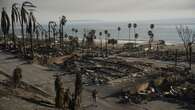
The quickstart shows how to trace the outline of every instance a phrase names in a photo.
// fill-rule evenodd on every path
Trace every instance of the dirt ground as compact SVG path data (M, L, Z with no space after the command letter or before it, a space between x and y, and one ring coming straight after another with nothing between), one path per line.
M5 74L0 74L0 82L2 82L0 85L0 110L55 110L54 105L54 99L55 95L54 86L55 75L62 73L59 71L53 71L46 67L34 64L30 64L23 60L17 58L13 55L1 52L0 53L0 71L4 72ZM105 98L108 96L119 90L120 86L116 87L109 85L102 86L85 86L83 91L82 98L82 105L84 110L190 110L190 107L180 103L174 101L160 100L153 101L145 104L118 104L116 98L111 97ZM16 66L20 66L22 69L23 78L22 80L28 87L14 89L8 86L8 87L3 83L9 81L9 79L6 75L11 76L13 71ZM64 84L65 88L69 88L73 91L75 75L63 75ZM97 107L93 105L92 101L91 92L95 87L98 91ZM153 63L160 64L162 63L158 61L146 60ZM138 60L142 61L144 59L139 59L129 58L128 61ZM30 88L34 86L36 88Z

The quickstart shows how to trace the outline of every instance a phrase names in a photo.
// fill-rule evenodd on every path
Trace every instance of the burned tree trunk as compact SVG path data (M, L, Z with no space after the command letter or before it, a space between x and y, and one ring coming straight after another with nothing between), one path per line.
M177 65L177 60L178 54L178 50L176 48L175 53L175 68Z
M75 100L74 105L74 110L80 110L81 108L81 101L82 87L82 74L84 71L82 68L80 72L80 70L77 66L77 70L76 73L77 71L76 75L75 88L75 98L74 102Z
M188 44L189 50L189 58L188 63L189 61L189 67L191 71L192 59L192 43L190 43Z
M55 81L55 89L56 93L55 102L55 107L58 108L63 108L63 95L64 97L63 90L63 84L60 78L61 77L57 77Z

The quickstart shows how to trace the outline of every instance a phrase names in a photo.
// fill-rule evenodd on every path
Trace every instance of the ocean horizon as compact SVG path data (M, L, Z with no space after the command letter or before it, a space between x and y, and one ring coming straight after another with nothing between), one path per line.
M107 31L111 34L110 38L118 39L118 34L117 27L121 27L121 31L119 33L119 40L124 41L128 41L129 39L129 32L128 23L135 23L137 24L137 28L135 30L139 35L138 39L136 40L141 41L147 41L149 38L148 34L147 34L150 29L150 24L154 24L155 26L155 28L153 30L154 36L154 40L163 40L167 43L171 44L178 43L182 43L181 39L179 37L177 32L176 27L181 25L183 26L187 26L194 31L195 31L195 18L192 18L188 19L179 19L155 20L147 20L130 22L126 21L112 21L92 20L84 20L68 21L64 28L64 32L70 35L79 37L81 39L83 38L83 34L86 32L88 32L92 29L96 30L96 38L99 39L100 39L99 35L99 31L103 33L102 37L104 38L104 30L109 30ZM134 38L134 32L133 27L131 27L130 34L130 39L133 40ZM19 37L20 35L20 26L17 26L16 32ZM78 33L76 34L72 32L72 28L74 28L78 29ZM45 24L42 26L46 29L49 27ZM10 29L10 34L11 32L11 27Z

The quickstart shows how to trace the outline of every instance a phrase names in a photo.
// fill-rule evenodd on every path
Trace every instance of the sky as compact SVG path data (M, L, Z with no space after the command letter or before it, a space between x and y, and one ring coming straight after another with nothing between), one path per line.
M36 11L34 12L36 16L39 21L45 23L51 20L55 21L59 20L60 16L64 15L68 18L66 19L75 20L95 20L116 21L141 20L148 20L165 19L186 18L194 18L195 12L195 4L194 0L27 0L33 2L32 3L37 6ZM21 3L26 0L0 0L0 8L4 7L7 9L6 10L10 12L11 4L17 2L17 3Z

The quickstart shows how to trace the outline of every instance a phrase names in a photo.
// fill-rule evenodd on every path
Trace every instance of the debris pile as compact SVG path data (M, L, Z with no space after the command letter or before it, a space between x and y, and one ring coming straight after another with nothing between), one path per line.
M191 103L195 104L195 88L194 90L195 85L194 80L192 74L187 71L186 69L180 68L167 67L167 68L161 67L163 68L158 69L158 72L162 74L159 75L155 77L157 78L153 79L151 79L146 82L141 84L141 85L135 87L135 90L131 89L126 91L121 92L120 96L119 94L120 103L134 103L136 104L145 102L150 101L156 99L173 98L171 99L183 101L187 103Z
M80 65L86 70L85 74L83 74L83 80L85 85L90 85L113 84L120 84L120 82L124 82L127 81L132 78L136 78L143 77L146 73L150 72L152 68L152 64L143 64L143 62L128 62L123 60L119 58L97 58L87 57L85 58L81 58L83 59L79 60ZM66 60L64 63L64 68L68 68L71 66L71 62L68 61L70 60Z

